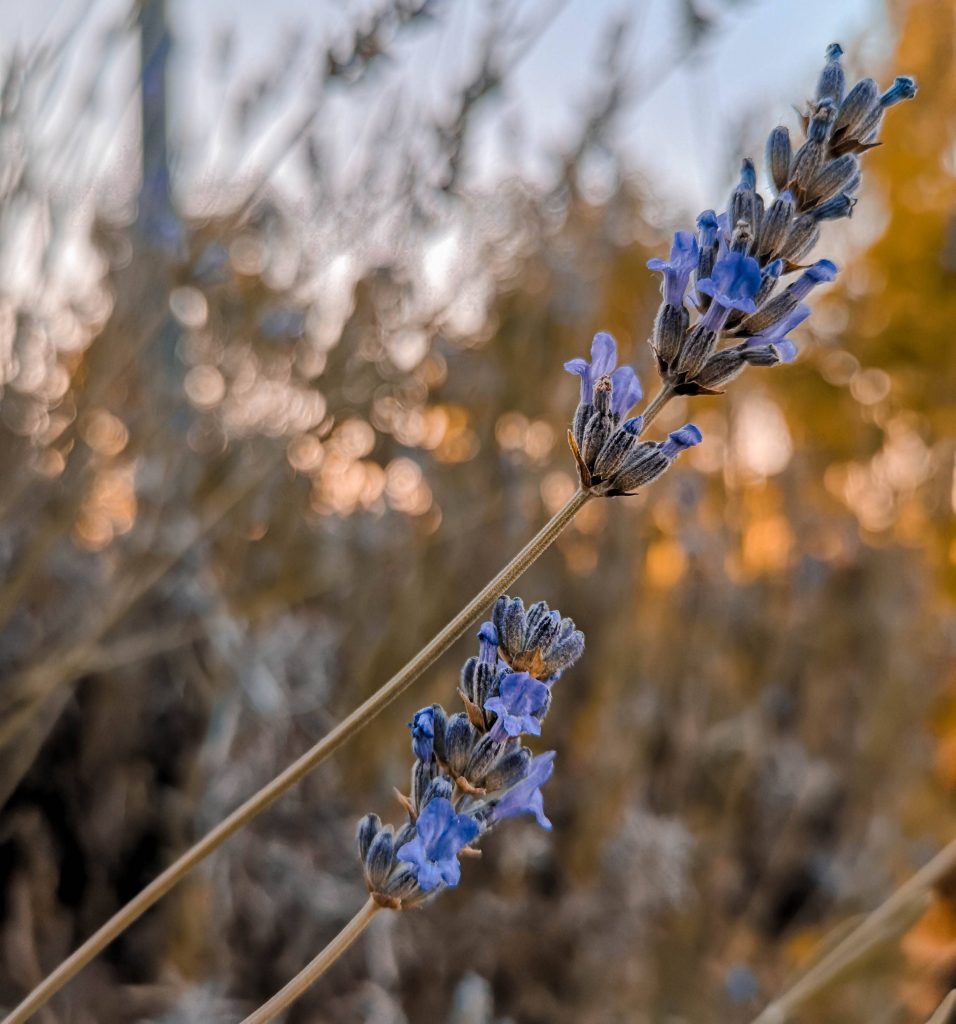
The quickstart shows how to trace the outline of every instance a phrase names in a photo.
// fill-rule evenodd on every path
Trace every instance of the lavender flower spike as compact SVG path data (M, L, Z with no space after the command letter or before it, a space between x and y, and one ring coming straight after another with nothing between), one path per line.
M553 762L556 752L550 751L532 759L526 776L502 796L491 810L490 824L495 824L502 820L527 814L533 814L541 827L550 831L552 826L550 820L545 816L541 788L550 778L553 772Z
M489 734L496 740L504 741L506 737L516 737L522 734L541 735L540 713L547 709L550 698L550 688L524 672L507 674L500 684L499 695L491 698L485 702L484 709L498 716Z
M664 274L663 292L665 304L677 307L682 304L691 273L698 268L699 251L697 240L691 232L679 231L675 234L668 262L656 257L647 261L647 268Z
M429 802L417 820L415 838L401 846L396 852L396 860L411 865L421 892L429 892L443 883L448 886L456 886L460 879L460 866L457 854L478 836L479 824L467 815L458 815L450 801L439 796Z

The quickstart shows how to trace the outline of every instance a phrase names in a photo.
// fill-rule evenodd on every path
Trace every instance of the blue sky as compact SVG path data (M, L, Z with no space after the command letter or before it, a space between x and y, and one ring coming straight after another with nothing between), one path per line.
M627 63L638 86L663 70L664 79L620 121L618 142L665 203L695 209L721 202L743 146L758 156L764 133L777 120L793 121L792 103L811 88L826 45L837 38L850 50L849 65L879 73L888 48L883 5L877 0L744 0L721 4L700 0L699 7L723 10L719 33L693 59L677 63L676 0L541 0L512 5L522 21L553 7L557 12L524 55L504 96L486 107L472 160L484 181L515 159L530 174L543 173L542 154L559 148L602 72L597 59L601 37L611 18L630 17L637 27L627 47ZM239 84L217 80L210 70L216 37L227 27L235 33L234 76L252 76L289 48L290 30L307 42L307 55L323 40L338 38L348 20L374 4L325 0L274 0L269 4L231 0L169 0L177 42L175 106L183 133L215 147L216 104ZM404 45L403 86L409 102L434 106L468 67L489 5L479 0L447 0L444 25L415 33ZM89 39L127 9L124 0L35 0L28 4L0 4L0 35L7 49L19 42L29 45L45 32L56 35L86 6L92 10L73 42L74 68L81 68ZM119 59L114 93L126 95L118 84L133 66L133 52ZM297 74L306 88L308 57L293 80L293 108ZM348 115L341 119L345 132L358 130Z

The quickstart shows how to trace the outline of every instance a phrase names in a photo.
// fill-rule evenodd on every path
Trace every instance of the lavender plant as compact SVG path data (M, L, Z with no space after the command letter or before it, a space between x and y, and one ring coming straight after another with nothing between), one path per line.
M368 891L377 905L398 909L416 906L448 887L457 885L460 877L459 856L474 851L474 844L506 819L532 813L542 828L552 828L544 813L541 789L553 773L554 750L536 756L521 742L524 735L540 736L543 721L551 706L552 686L584 651L584 637L569 618L563 618L541 600L526 611L520 598L500 597L496 603L492 621L485 622L478 633L479 653L463 665L459 694L465 710L449 716L439 703L419 710L410 724L414 757L409 795L398 794L409 819L397 832L382 824L378 816L370 813L359 823L357 839Z
M568 435L581 483L576 493L509 564L385 685L298 760L211 831L87 941L8 1016L5 1024L24 1021L101 949L228 838L244 826L364 726L407 687L496 601L494 620L481 629L479 656L465 664L461 689L465 710L449 717L438 704L420 710L412 721L414 764L410 794L403 797L409 821L397 831L369 815L359 826L359 846L371 899L342 933L276 996L247 1019L250 1024L271 1020L347 949L380 907L415 907L459 880L459 857L503 819L531 812L546 828L540 789L553 772L553 753L533 757L520 737L539 733L556 677L580 655L584 637L542 603L529 608L500 596L543 553L590 499L630 494L661 476L681 452L701 441L701 432L690 422L661 442L640 439L673 396L714 395L749 366L771 366L792 360L797 350L788 335L810 315L805 301L816 286L833 280L838 268L826 258L807 263L825 222L851 216L861 184L860 158L875 145L885 110L916 93L915 81L901 76L882 94L873 79L864 79L847 92L839 45L832 44L814 96L801 116L806 139L795 149L786 128L778 125L769 135L766 154L772 197L768 203L758 190L755 164L747 158L724 211L705 210L697 219L696 232L677 231L668 260L652 259L647 266L662 274L662 301L650 338L662 387L639 415L629 415L643 394L633 368L618 365L615 340L605 333L594 335L590 360L572 359L565 368L580 379L580 398Z

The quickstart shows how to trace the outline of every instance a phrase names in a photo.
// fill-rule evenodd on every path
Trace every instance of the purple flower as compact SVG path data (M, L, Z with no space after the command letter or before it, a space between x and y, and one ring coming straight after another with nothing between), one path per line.
M501 682L498 696L491 698L485 702L484 709L498 715L497 720L491 730L491 737L500 741L507 737L515 737L522 734L541 735L541 723L538 714L547 708L549 697L549 687L524 672L507 674Z
M435 732L434 727L434 708L430 706L416 712L412 721L408 725L412 733L412 749L415 756L420 761L427 762L431 759Z
M442 797L437 797L429 802L417 819L415 837L397 850L395 859L413 866L419 888L424 892L430 891L442 883L449 886L456 886L460 879L460 866L457 853L479 835L479 825L471 817L456 814L450 801Z
M713 210L705 210L697 217L696 224L698 229L701 249L709 248L717 243L720 228L717 216Z
M501 797L492 809L490 819L492 825L509 818L532 813L541 827L550 830L552 824L544 814L543 799L540 789L552 775L555 752L550 751L531 759L527 775Z
M744 345L748 350L761 346L772 345L776 348L781 363L789 363L795 358L797 350L795 345L786 338L787 334L801 324L809 316L811 311L809 306L803 304L798 306L787 315L769 327L764 331L749 338Z
M656 257L647 262L648 269L664 273L664 302L675 307L682 305L690 274L697 268L699 253L697 240L691 232L678 231L675 234L668 262Z
M702 441L702 433L696 425L689 423L676 431L670 432L668 441L662 444L660 450L669 460L673 460L683 451L698 444Z
M642 397L642 389L636 374L632 367L625 365L614 370L612 377L611 411L613 416L619 419L629 411Z
M628 365L615 368L617 361L616 341L607 332L598 332L593 338L591 350L591 362L579 357L564 363L564 369L570 373L581 377L581 393L580 402L584 405L590 405L594 402L593 394L594 384L602 377L610 374L612 383L611 400L611 413L619 419L642 397L642 390L635 371Z
M914 78L907 76L898 76L891 87L884 92L880 98L881 107L886 108L904 100L911 99L917 94L917 85Z
M737 310L746 313L753 313L756 308L755 297L761 283L761 273L758 261L739 252L729 252L718 259L710 276L698 282L697 287L700 292L711 297L712 301L702 321L705 328L715 332L721 330L731 310Z
M832 261L825 259L821 259L808 268L799 279L788 287L787 291L790 296L798 301L802 301L817 284L831 282L835 279L838 269Z
M496 666L498 658L498 633L494 624L487 620L481 627L477 635L479 642L479 662L486 665Z
M615 339L607 332L599 332L593 336L591 351L591 363L582 358L572 359L564 364L564 368L567 372L581 376L581 403L587 405L592 404L593 385L596 380L612 371L616 364L617 356Z

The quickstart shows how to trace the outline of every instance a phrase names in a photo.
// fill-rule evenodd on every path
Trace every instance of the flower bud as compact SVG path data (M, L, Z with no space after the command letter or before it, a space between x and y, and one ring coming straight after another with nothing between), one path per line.
M879 90L874 80L868 78L860 81L849 91L839 108L832 130L832 141L835 146L846 139L859 139L859 131L875 108L879 108Z
M851 183L859 177L859 161L855 155L846 154L824 164L807 189L806 206L813 207L844 191L851 191Z
M446 762L453 775L457 776L462 774L469 761L474 744L476 733L466 714L458 713L449 718L445 736Z
M789 132L785 126L777 126L770 133L766 147L766 162L769 174L778 192L784 190L790 177L790 166L792 158L792 151Z
M805 214L796 218L792 223L786 239L779 251L778 255L788 264L796 264L813 249L819 239L820 229L814 217L810 214Z
M387 825L377 833L370 845L365 860L365 870L367 881L373 890L380 891L385 886L393 864L394 844L394 832L391 825Z
M360 860L365 861L372 842L382 826L379 816L375 814L368 814L359 821L356 838Z
M817 100L827 99L838 105L842 102L845 85L845 75L840 61L844 51L838 43L832 43L826 48L826 63L818 81Z
M660 307L655 323L653 346L660 362L665 367L670 365L676 357L685 334L689 325L689 314L685 306L677 307L665 304Z
M795 206L793 195L790 191L785 190L780 192L768 209L762 223L757 258L763 262L776 256L786 237L794 214Z

